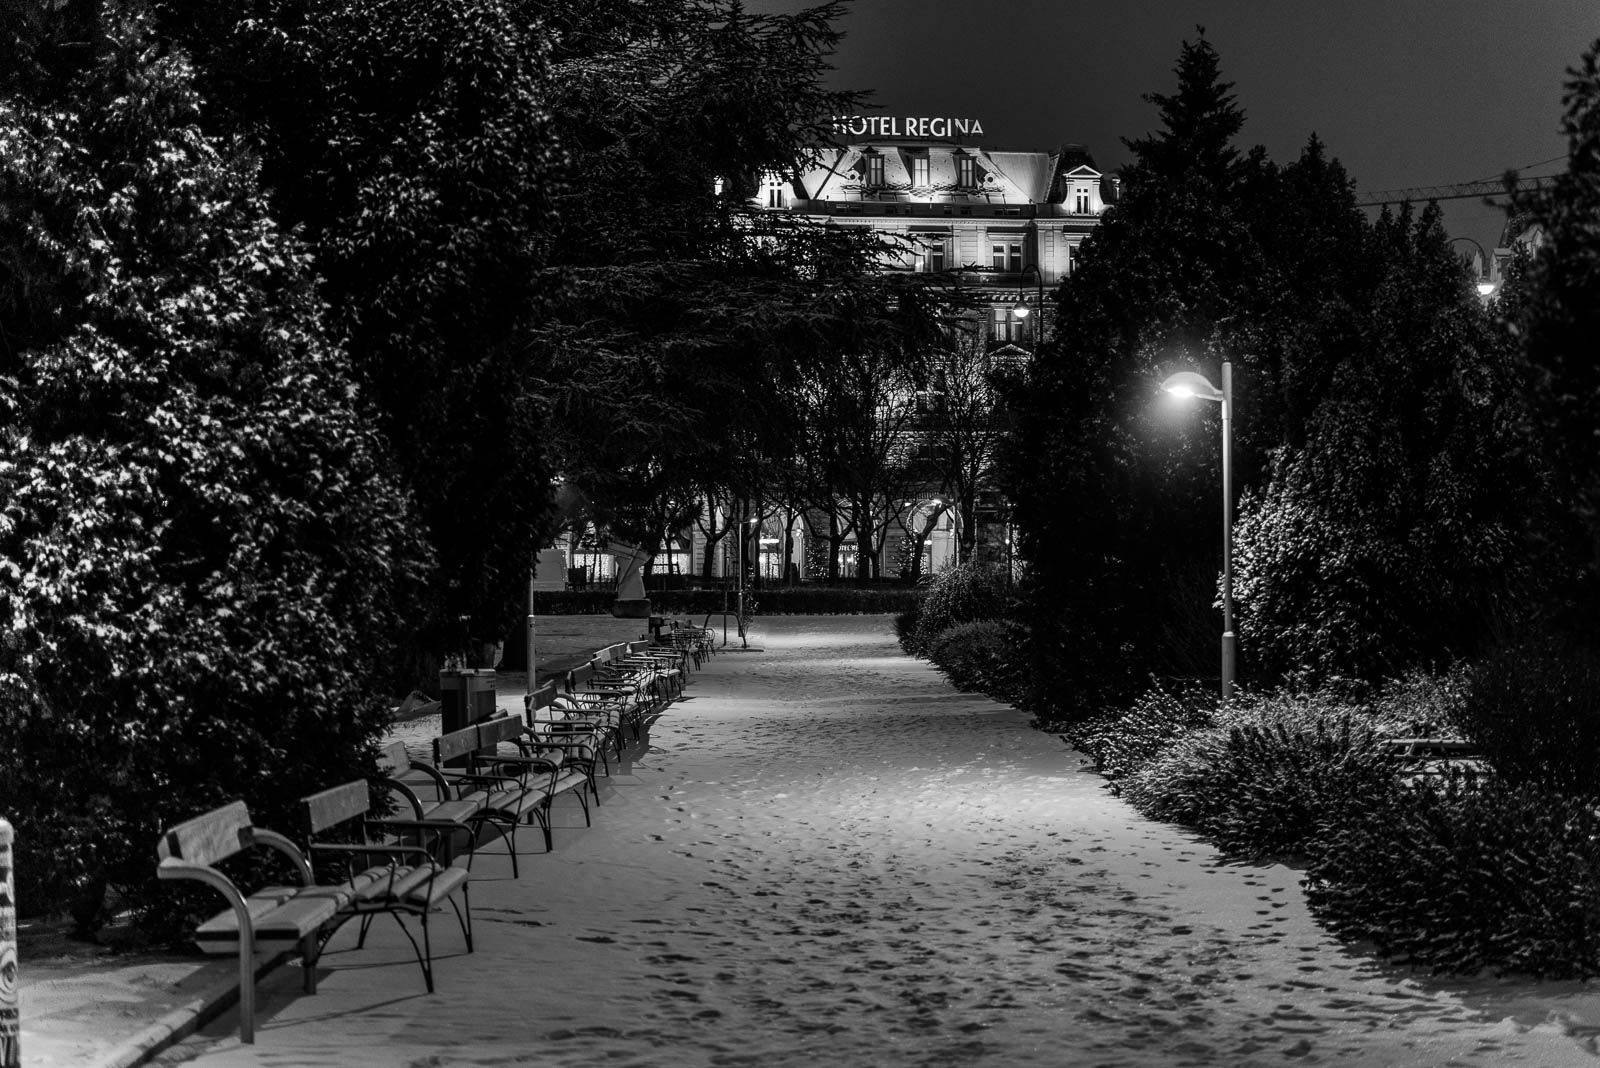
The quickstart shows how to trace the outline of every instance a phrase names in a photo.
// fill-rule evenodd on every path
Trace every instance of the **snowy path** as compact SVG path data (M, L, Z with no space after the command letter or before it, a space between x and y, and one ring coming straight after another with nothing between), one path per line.
M900 656L884 617L777 618L757 621L759 651L716 656L652 731L650 748L607 784L591 830L573 808L559 814L555 853L525 856L516 882L498 845L480 857L474 891L479 951L461 954L459 932L439 923L439 992L429 997L399 935L382 926L364 952L332 950L317 996L299 997L294 968L271 977L256 1046L240 1047L226 1018L162 1060L213 1066L802 1066L1128 1065L1557 1066L1594 1064L1600 997L1575 984L1437 983L1384 969L1344 950L1314 927L1290 869L1229 865L1181 831L1141 820L1054 737L1031 730L1020 713L952 690L926 665Z

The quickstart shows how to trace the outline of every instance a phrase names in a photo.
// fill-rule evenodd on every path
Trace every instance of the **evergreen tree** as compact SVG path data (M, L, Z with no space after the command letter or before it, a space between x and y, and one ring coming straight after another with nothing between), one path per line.
M1204 602L1220 561L1217 431L1214 422L1174 423L1153 406L1156 386L1169 371L1196 364L1214 377L1219 323L1234 306L1253 244L1237 195L1246 171L1230 141L1245 120L1220 72L1216 50L1203 37L1181 47L1176 94L1151 96L1164 122L1158 133L1128 143L1136 159L1124 173L1123 197L1084 244L1078 267L1060 293L1054 340L1036 358L1015 401L1018 421L1002 472L1031 576L1025 611L1032 628L1038 678L1062 681L1081 711L1132 692L1155 666L1190 674L1215 661L1212 635L1171 640L1179 606Z
M186 59L155 44L142 20L109 9L92 65L33 101L15 92L0 101L0 260L20 267L0 275L0 715L10 743L0 773L0 804L46 862L21 868L24 908L41 911L81 893L92 921L107 882L143 906L158 828L234 798L244 797L267 825L290 826L294 798L371 769L371 748L388 721L382 674L388 646L426 573L427 552L410 531L411 504L394 479L344 352L328 337L305 251L271 222L248 154L205 135Z
M1266 680L1291 672L1380 680L1420 663L1439 663L1478 651L1510 594L1529 581L1517 545L1535 474L1519 460L1519 400L1507 348L1493 329L1460 261L1452 254L1433 206L1415 218L1409 208L1365 228L1358 266L1341 304L1351 326L1344 345L1323 350L1325 382L1297 441L1288 437L1275 453L1268 484L1243 505L1237 529L1236 584L1242 640L1249 642L1253 670Z
M1576 609L1575 625L1592 635L1593 611L1600 602L1600 358L1596 358L1600 330L1600 41L1593 43L1570 73L1565 89L1562 128L1569 142L1567 170L1549 188L1515 197L1515 206L1538 230L1542 240L1532 254L1516 305L1504 305L1506 322L1520 340L1537 448L1552 474L1549 517L1545 535L1554 554L1548 564L1562 574L1562 598Z

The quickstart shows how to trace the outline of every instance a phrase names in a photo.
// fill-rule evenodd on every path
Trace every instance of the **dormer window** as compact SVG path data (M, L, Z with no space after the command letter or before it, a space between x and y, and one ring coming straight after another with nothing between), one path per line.
M929 157L925 155L911 156L911 183L913 188L928 188L931 184L931 173Z
M1087 215L1092 213L1090 192L1084 188L1078 188L1075 193L1075 214L1082 215Z
M874 152L865 156L865 184L869 187L881 187L885 184L884 169L884 160L881 154Z
M957 185L964 189L973 189L977 186L975 161L972 156L962 154L957 156Z

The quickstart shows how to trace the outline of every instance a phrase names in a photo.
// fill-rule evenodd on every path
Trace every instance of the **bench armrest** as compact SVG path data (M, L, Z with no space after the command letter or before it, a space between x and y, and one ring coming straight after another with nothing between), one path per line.
M411 787L392 778L386 777L380 780L379 785L392 792L401 794L410 805L416 818L421 819L423 811L423 806L419 797ZM445 797L449 796L446 790Z

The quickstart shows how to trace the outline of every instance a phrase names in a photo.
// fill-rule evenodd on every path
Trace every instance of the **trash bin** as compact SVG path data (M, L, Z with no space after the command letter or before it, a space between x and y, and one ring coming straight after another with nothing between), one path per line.
M490 669L448 669L440 671L441 733L447 734L493 716L496 710L496 672ZM447 761L448 766L460 767L465 765L465 758Z

